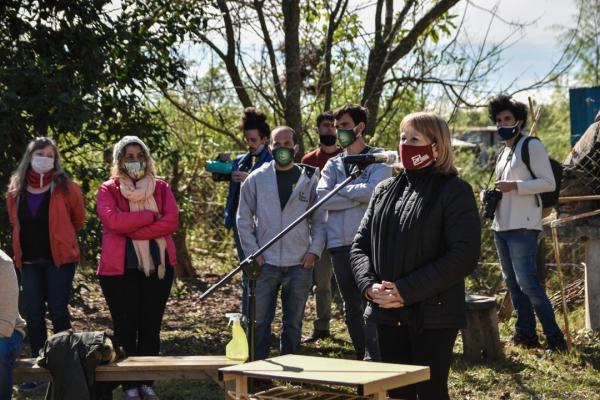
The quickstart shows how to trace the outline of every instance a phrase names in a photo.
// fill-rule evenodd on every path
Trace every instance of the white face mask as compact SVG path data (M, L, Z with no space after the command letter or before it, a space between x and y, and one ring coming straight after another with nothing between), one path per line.
M31 166L36 173L43 174L48 172L54 168L54 157L48 157L36 155L32 155Z
M264 150L265 144L263 144L261 143L257 149L253 152L250 153L253 155L257 155L259 154Z

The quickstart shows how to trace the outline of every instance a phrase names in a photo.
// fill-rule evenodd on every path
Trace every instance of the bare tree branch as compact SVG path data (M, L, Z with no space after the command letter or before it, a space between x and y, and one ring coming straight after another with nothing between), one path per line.
M403 37L395 48L390 51L388 59L386 61L386 66L391 67L401 58L409 52L414 46L419 37L429 28L434 21L456 4L460 0L442 0L437 3L422 17L417 21L409 32Z
M330 14L328 21L327 33L325 40L323 53L325 59L323 69L321 72L317 86L317 97L320 93L324 93L324 102L323 109L328 111L331 107L332 93L332 82L331 71L332 55L333 39L335 32L338 28L344 16L348 4L348 0L338 0L333 10Z
M217 4L222 16L225 29L225 37L227 45L227 51L225 52L219 49L207 36L202 33L196 33L198 38L216 52L223 61L240 101L245 108L253 105L249 95L245 88L236 64L236 46L235 33L230 11L225 0L217 0Z
M279 103L283 105L285 102L285 98L279 76L275 52L268 28L266 24L263 10L264 0L254 0L254 6L258 16L263 36L263 39L268 53L271 66L271 71L274 84L275 90Z
M239 147L244 147L245 145L241 139L237 135L230 131L226 129L218 127L200 118L187 108L180 104L177 100L173 98L167 90L163 88L159 88L165 98L180 111L187 116L198 123L214 131L222 134L234 141Z

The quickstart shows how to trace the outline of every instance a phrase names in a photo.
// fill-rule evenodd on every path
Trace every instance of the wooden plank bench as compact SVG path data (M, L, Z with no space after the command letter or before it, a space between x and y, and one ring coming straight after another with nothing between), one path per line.
M101 365L96 368L96 381L126 381L149 380L182 379L211 379L222 386L222 382L218 378L218 368L240 364L240 362L229 360L222 356L143 356L138 357L130 357L115 363ZM51 381L51 376L49 371L36 365L34 358L17 360L14 372L14 379L15 383L31 381Z

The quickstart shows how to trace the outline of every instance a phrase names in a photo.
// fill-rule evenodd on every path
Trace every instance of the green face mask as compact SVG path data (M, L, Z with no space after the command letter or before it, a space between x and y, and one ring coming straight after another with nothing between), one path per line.
M131 162L126 162L124 163L124 167L130 177L134 179L141 179L145 174L146 165L145 161L135 161Z
M356 133L353 129L339 129L338 127L337 131L337 135L339 143L342 148L345 148L351 145L356 139L357 134Z
M274 149L273 148L272 153L273 157L276 163L281 166L286 166L290 164L293 160L294 154L293 149L286 147L278 147Z

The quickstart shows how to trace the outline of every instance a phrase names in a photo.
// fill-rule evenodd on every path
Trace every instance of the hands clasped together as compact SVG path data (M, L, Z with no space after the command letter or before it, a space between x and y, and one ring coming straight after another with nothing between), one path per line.
M368 297L372 299L373 302L377 304L382 308L399 308L404 306L404 300L401 295L400 295L396 286L393 282L385 281L380 282L382 283L374 284L367 289L367 293Z

